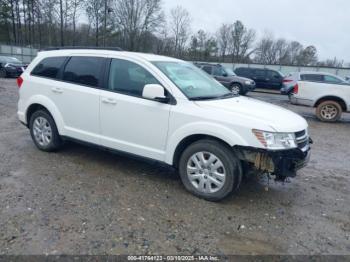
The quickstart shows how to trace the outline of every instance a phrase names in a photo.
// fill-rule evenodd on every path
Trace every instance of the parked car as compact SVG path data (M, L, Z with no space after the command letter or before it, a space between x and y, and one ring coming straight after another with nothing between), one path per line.
M282 83L284 76L281 72L274 70L268 69L252 68L238 67L240 68L236 68L234 72L239 76L248 78L254 80L257 88L277 89L280 90L282 86Z
M323 72L296 72L290 74L283 79L283 85L281 89L281 94L286 95L291 95L293 91L294 87L297 83L299 81L308 81L324 83L331 83L329 84L336 83L334 84L340 83L344 83L348 82L344 79L335 75L329 73Z
M293 104L303 105L317 108L316 109L316 115L321 121L330 122L334 122L340 119L343 111L344 112L350 111L350 84L346 82L342 79L333 75L322 73L317 73L301 73L293 89L290 99Z
M231 91L235 94L237 94L246 95L249 91L253 91L255 88L255 83L253 80L246 78L242 77L238 77L233 71L219 64L199 63L194 64L197 66L207 73L212 76L218 81L225 86Z
M26 64L14 57L4 56L0 56L0 78L11 77L17 77L23 73L27 66L27 64Z
M177 59L148 54L106 50L75 50L63 49L61 50L40 52L28 68L17 80L19 88L18 116L20 121L29 128L31 136L38 149L48 152L58 150L65 140L81 141L96 146L162 162L177 168L185 188L195 195L208 200L217 201L222 199L239 188L243 174L250 172L268 172L279 180L295 176L297 170L303 167L308 162L310 154L308 124L301 116L276 106L249 98L234 95L229 90L192 64Z

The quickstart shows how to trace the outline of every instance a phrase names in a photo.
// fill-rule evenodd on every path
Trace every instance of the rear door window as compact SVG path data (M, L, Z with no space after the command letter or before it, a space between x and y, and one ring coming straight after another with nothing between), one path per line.
M235 73L238 75L244 75L246 76L250 75L251 71L250 69L246 68L237 68L236 70L235 68Z
M66 61L67 57L48 57L50 58L45 58L32 70L31 75L42 77L50 78L52 79L56 79L58 78L58 74L61 68L65 61Z
M216 76L224 76L226 73L224 69L221 67L217 66L215 67L214 67L213 71L213 75Z
M83 85L93 87L97 87L100 85L102 78L101 76L105 58L99 57L85 57L77 56L75 57L71 57L65 67L63 74L63 80L71 83Z
M301 75L301 80L304 81L322 82L324 81L324 76L319 74L305 74Z
M267 77L271 79L278 79L282 78L280 74L278 72L270 70L267 70Z
M265 77L265 72L267 71L259 69L255 69L253 72L253 75L257 77Z
M207 73L211 75L212 73L212 67L210 66L203 66L202 69L203 70Z

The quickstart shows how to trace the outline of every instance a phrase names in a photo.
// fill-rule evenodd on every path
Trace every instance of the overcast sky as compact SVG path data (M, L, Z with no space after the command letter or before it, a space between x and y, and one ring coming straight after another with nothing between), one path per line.
M336 57L345 60L348 64L350 61L350 0L163 0L164 9L169 13L170 8L180 5L187 9L191 15L192 19L192 31L195 32L202 28L213 33L220 27L222 23L231 23L236 20L240 20L247 26L256 30L259 37L266 31L271 32L276 37L283 37L289 40L296 40L305 45L316 45L320 59L332 58Z

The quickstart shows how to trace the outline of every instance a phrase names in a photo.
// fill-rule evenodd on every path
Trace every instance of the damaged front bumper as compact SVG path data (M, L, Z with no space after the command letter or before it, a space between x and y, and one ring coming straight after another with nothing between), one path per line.
M250 164L256 171L268 173L272 175L276 176L276 180L284 180L288 177L295 177L298 170L306 166L310 159L311 153L311 148L308 146L305 150L305 147L303 150L298 148L286 150L276 151L246 147L236 147L234 150L239 159L245 162ZM310 138L309 142L311 145L312 141Z

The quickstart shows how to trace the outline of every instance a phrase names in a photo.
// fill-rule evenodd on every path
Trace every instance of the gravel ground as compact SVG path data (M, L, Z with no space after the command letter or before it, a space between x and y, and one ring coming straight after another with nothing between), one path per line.
M185 191L177 174L173 170L155 163L146 162L71 143L66 145L60 152L48 154L37 150L31 140L28 130L18 122L16 116L17 88L13 79L0 80L0 254L216 254L350 254L350 169L349 146L350 117L345 113L341 122L334 124L319 123L315 118L312 109L290 105L284 96L255 93L251 96L286 107L306 117L310 125L310 132L315 143L310 164L300 172L298 177L285 184L271 182L267 191L267 180L263 178L252 178L245 181L237 194L220 203L212 203L196 198Z

